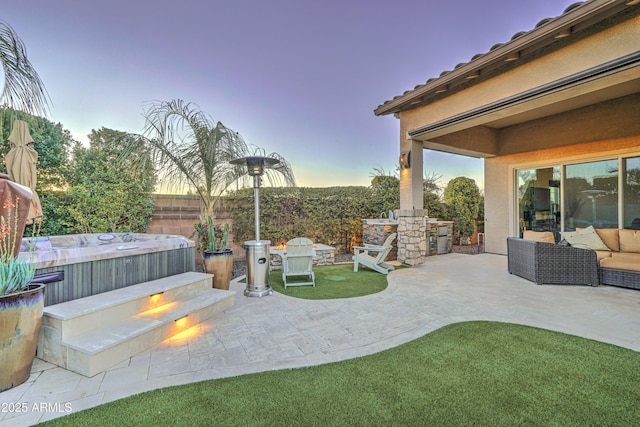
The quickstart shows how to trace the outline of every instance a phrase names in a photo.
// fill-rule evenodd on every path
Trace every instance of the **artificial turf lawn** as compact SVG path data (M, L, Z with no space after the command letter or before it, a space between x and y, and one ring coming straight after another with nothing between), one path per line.
M315 286L288 286L285 290L281 270L270 271L270 285L274 291L293 297L316 300L328 299L349 298L367 295L383 291L387 286L387 276L371 270L361 267L357 273L353 271L353 263L313 267L313 271L315 275ZM308 277L301 276L288 278L288 283L302 282L309 281Z
M560 426L611 425L627 426L640 424L640 353L619 347L564 334L524 326L492 322L466 322L446 326L423 337L395 348L369 356L314 367L266 372L160 389L123 399L52 421L53 425L86 426L105 425L220 425L229 426L280 425L284 426L461 425L512 426L523 425Z

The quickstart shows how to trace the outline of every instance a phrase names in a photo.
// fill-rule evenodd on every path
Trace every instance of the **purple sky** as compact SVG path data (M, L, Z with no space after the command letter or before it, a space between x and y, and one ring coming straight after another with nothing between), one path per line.
M4 2L0 18L10 24L26 44L30 60L46 85L53 103L49 119L61 123L77 139L86 143L89 131L103 127L139 133L144 125L142 111L147 101L180 98L197 104L205 112L241 134L247 142L281 154L291 162L300 186L369 185L374 167L393 172L398 159L398 121L391 116L377 117L372 112L378 105L480 53L486 53L493 44L508 41L515 32L531 30L542 18L559 16L573 0L459 0L455 2L419 0L374 1L352 0L226 0L123 0L95 1L65 0L24 0ZM476 179L482 188L482 161L425 151L425 171L443 175L442 184L461 174Z

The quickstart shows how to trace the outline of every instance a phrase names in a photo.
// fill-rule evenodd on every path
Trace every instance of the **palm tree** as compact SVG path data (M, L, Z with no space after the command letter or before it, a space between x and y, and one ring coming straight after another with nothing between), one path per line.
M7 107L34 115L46 117L48 102L48 96L45 88L38 74L28 60L25 46L12 28L6 23L0 20L0 62L3 68L4 76L4 83L2 92L0 96L0 106Z
M265 151L258 147L247 145L239 133L227 128L219 121L215 123L207 114L198 109L197 105L179 100L173 100L166 102L154 102L145 112L146 123L141 142L149 149L155 164L160 167L160 179L167 185L196 192L201 199L203 214L212 215L214 207L224 192L233 184L248 178L246 168L230 164L231 160L248 156L265 155ZM288 161L275 152L267 155L280 161L273 169L266 169L265 176L271 184L284 183L288 185L296 185L292 168Z

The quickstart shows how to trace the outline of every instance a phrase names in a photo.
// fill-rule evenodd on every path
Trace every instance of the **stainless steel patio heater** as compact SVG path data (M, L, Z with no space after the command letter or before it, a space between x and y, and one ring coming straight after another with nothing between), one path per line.
M265 168L272 167L277 164L279 160L267 157L256 156L234 159L229 163L247 167L248 174L253 177L255 218L255 240L245 241L247 270L245 296L252 297L260 297L273 294L269 282L269 275L270 255L269 250L271 241L267 240L260 240L259 192L260 187Z

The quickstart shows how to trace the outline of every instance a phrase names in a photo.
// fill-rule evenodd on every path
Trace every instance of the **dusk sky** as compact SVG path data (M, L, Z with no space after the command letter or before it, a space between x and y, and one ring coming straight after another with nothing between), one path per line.
M398 160L399 122L392 116L376 117L372 112L378 105L480 53L486 53L493 44L507 41L517 32L531 30L543 18L560 16L573 0L459 0L455 2L421 0L372 1L354 0L234 0L230 1L210 0L111 0L107 1L55 0L3 1L0 18L13 27L27 47L28 55L46 87L53 103L49 119L62 124L77 140L87 142L90 131L102 127L137 133L142 132L144 107L149 101L179 99L195 103L214 119L239 132L247 142L281 154L292 163L299 186L369 185L375 167L393 173ZM482 160L425 151L425 172L442 175L441 185L458 175L472 177L482 187Z

